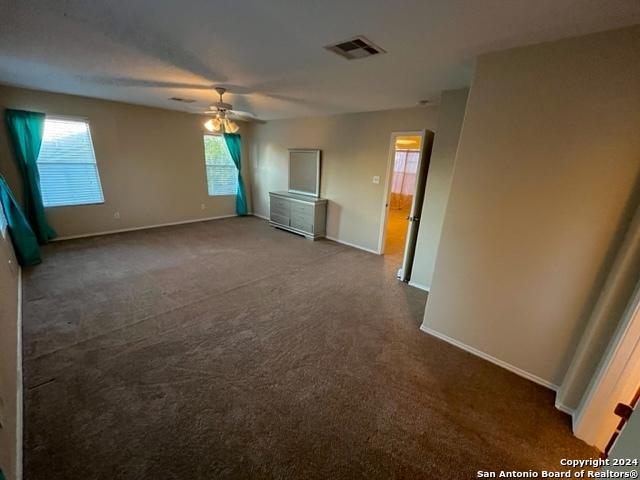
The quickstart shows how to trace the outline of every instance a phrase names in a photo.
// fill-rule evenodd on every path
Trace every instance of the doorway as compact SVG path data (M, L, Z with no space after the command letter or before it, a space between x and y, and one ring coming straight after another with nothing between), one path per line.
M390 144L389 163L382 215L381 230L379 242L379 253L384 255L391 262L397 263L398 273L398 279L409 282L415 247L415 241L417 237L419 217L422 207L430 154L433 136L432 132L418 131L416 132L397 132L392 134Z
M625 421L621 421L621 406L631 410L637 409L640 390L640 281L636 286L633 296L610 342L606 352L590 385L585 397L574 414L574 432L577 437L605 452L614 446L620 432L625 425Z

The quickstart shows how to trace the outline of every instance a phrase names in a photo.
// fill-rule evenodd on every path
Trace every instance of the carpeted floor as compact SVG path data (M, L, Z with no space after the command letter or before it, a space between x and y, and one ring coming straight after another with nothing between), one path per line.
M24 309L25 423L25 480L277 478L326 479L354 478L473 479L477 470L557 468L559 459L589 457L596 453L571 436L568 417L554 409L552 392L418 331L427 294L395 281L395 262L328 241L314 242L271 228L261 219L244 217L57 243L46 247L44 264L26 272Z

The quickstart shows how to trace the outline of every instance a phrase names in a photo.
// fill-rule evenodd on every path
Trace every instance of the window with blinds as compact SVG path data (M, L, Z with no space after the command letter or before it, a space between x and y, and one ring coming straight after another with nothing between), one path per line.
M7 228L8 224L5 216L3 207L0 203L0 234L4 240L5 237L6 239Z
M91 138L88 121L46 117L43 139L37 163L40 179L40 186L44 206L49 207L103 203L104 199Z
M211 196L236 195L238 184L238 171L232 159L223 137L220 135L204 135L204 141L205 159L208 193Z

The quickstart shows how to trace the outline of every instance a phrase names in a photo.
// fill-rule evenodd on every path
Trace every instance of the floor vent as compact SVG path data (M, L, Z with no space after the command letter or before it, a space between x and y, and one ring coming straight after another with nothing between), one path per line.
M360 59L379 54L386 53L386 51L374 44L364 36L356 36L354 38L331 45L325 46L326 49L335 53L349 60Z

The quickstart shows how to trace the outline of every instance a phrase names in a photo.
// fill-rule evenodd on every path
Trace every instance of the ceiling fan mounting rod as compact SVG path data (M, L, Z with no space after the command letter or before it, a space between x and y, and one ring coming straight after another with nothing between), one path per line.
M216 92L219 94L219 99L220 103L223 103L223 94L227 91L226 88L222 87L215 87Z
M219 102L211 106L212 111L215 107L216 114L215 118L209 120L203 125L206 129L213 132L236 133L239 129L238 125L227 117L227 112L232 112L232 105L224 103L223 99L223 95L226 91L225 87L214 87L215 91L219 94Z

